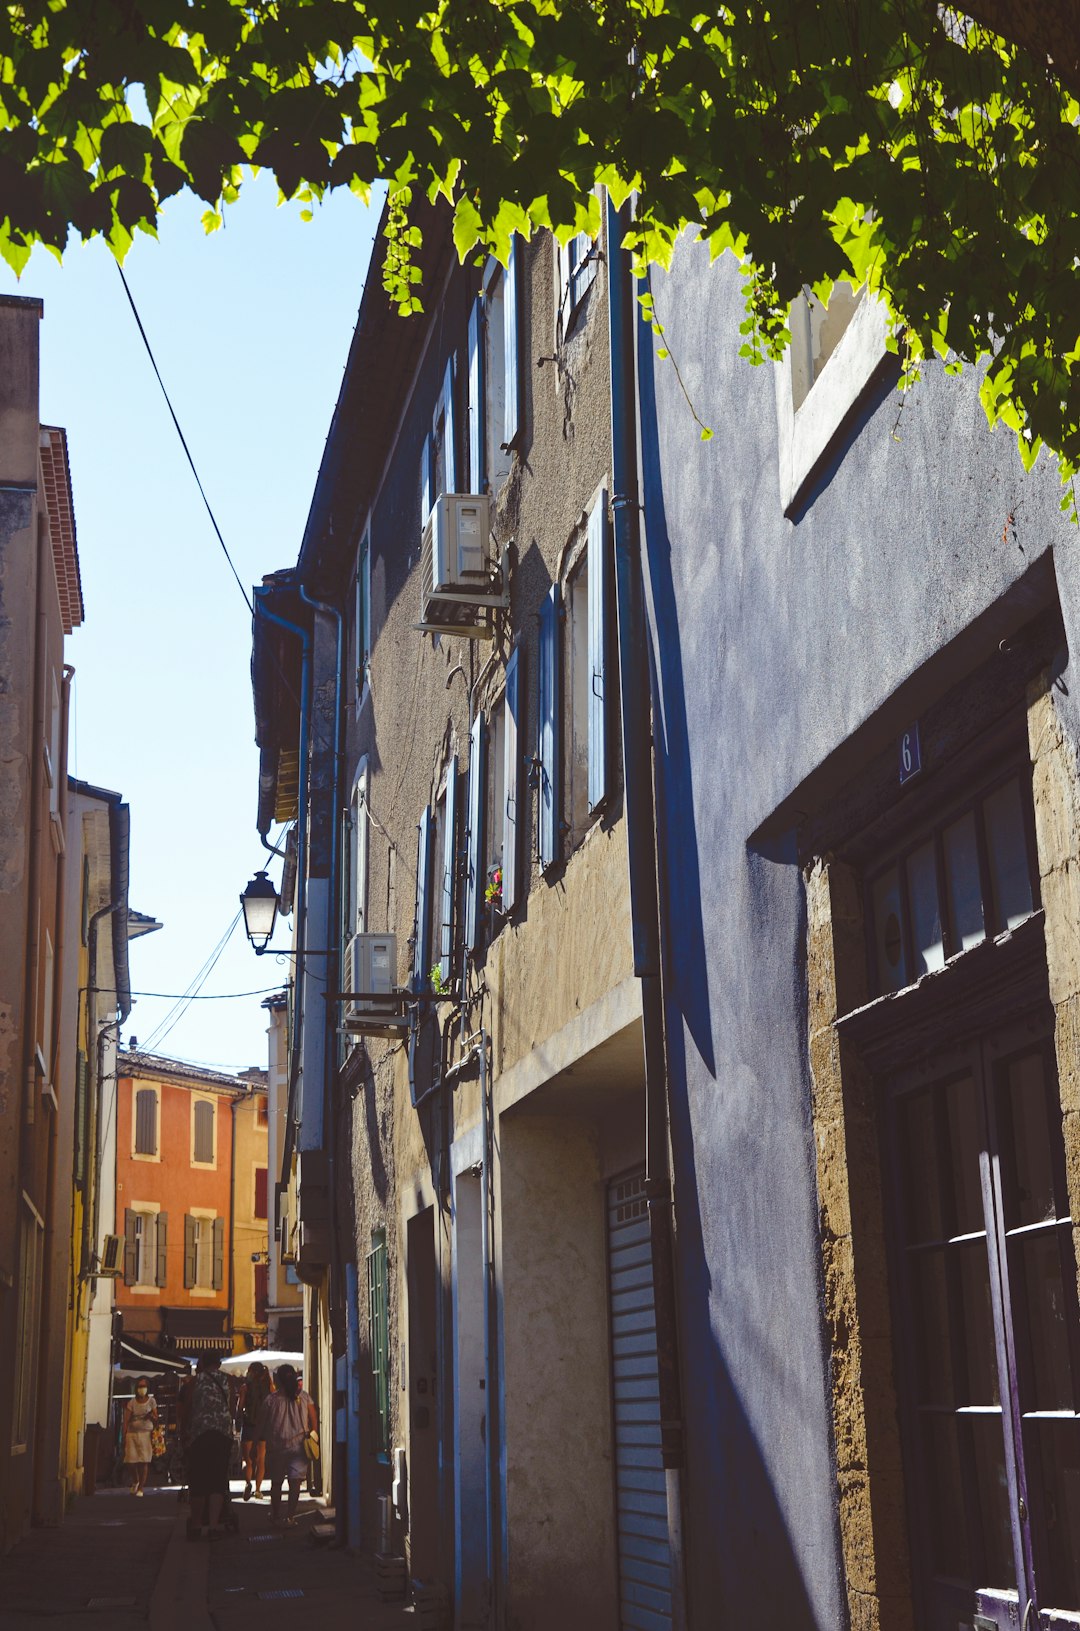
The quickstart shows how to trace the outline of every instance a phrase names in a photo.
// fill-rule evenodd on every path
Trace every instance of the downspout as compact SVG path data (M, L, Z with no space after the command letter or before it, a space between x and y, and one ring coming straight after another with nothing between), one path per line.
M646 1182L657 1335L662 1458L665 1474L672 1569L673 1625L679 1631L687 1626L683 1539L684 1439L674 1265L673 1212L667 1085L651 707L652 661L645 620L637 430L636 329L631 263L622 241L631 219L629 202L619 212L607 197L609 339L612 443L612 479L622 739L634 968L641 985L646 1107ZM648 671L640 658L649 649Z
M254 613L299 638L301 642L301 682L298 756L297 859L296 930L293 1015L294 1019L294 1036L290 1038L290 1058L282 1157L281 1183L286 1188L289 1182L295 1131L295 1115L300 1053L297 1019L304 1011L304 947L306 936L306 888L307 808L308 803L307 778L312 652L313 641L310 630L272 611L267 603L270 586L255 587L253 594Z
M342 989L340 933L340 886L342 819L342 765L344 753L344 716L343 702L345 647L345 618L338 608L315 598L301 581L298 586L301 599L316 611L332 619L336 626L336 647L331 792L332 814L324 971L324 1023L323 1138L326 1153L330 1242L330 1259L327 1289L328 1318L333 1310L335 1293L342 1284L338 1231L333 1083L337 1072L337 992ZM331 1464L329 1481L321 1468L323 1494L332 1496L341 1515L338 1525L340 1539L346 1522L345 1503L336 1486L345 1469ZM330 1326L331 1376L336 1382L336 1359L332 1320ZM326 1421L332 1418L333 1400L317 1401Z
M236 1158L236 1109L241 1096L237 1095L230 1098L231 1125L230 1134L230 1176L228 1264L227 1325L230 1342L235 1342L235 1270L236 1248L235 1228Z

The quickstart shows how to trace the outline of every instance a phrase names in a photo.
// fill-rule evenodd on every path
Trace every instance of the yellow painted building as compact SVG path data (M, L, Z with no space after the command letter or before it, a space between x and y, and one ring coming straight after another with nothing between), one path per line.
M268 1168L268 1107L267 1072L254 1067L240 1074L249 1087L249 1094L233 1102L233 1191L232 1268L233 1308L232 1321L233 1347L236 1352L266 1346L269 1287L268 1215L271 1189Z

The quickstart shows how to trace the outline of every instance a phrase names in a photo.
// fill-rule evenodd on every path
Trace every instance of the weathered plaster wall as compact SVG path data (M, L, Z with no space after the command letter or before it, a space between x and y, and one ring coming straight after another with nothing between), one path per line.
M828 1628L845 1622L832 1424L829 1333L825 1325L807 1037L806 899L794 842L804 783L862 727L871 752L883 747L924 704L914 698L926 666L1055 543L1058 587L1071 646L1076 623L1075 536L1059 517L1057 476L1043 460L1026 478L1008 437L988 435L973 379L949 380L935 369L901 408L886 379L862 403L796 520L784 520L779 489L774 372L737 359L741 307L737 269L683 244L670 275L655 278L656 306L694 406L715 436L702 444L670 363L654 360L646 337L642 377L650 594L661 700L660 734L667 906L671 950L669 1023L674 1065L676 1174L690 1456L690 1608L707 1617L720 1599L731 1622ZM1076 743L1076 687L1067 669L1060 716L1065 737ZM790 797L777 828L754 837Z

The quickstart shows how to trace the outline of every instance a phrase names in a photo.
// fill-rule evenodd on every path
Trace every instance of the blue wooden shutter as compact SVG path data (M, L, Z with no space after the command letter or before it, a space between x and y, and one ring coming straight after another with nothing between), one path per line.
M442 894L442 912L440 956L440 974L444 984L449 982L452 964L456 867L457 786L458 782L456 762L451 762L447 776L445 803L444 847L441 884Z
M483 870L485 850L483 829L485 764L487 753L487 729L485 717L481 712L474 721L471 729L468 778L467 853L464 917L464 938L466 947L471 951L478 945L478 931L481 918L480 905L485 885Z
M558 770L560 722L559 711L559 628L560 617L559 586L554 582L541 608L538 689L538 751L540 778L539 807L539 848L541 868L546 870L559 858L560 795Z
M518 237L512 239L504 281L504 380L505 392L502 446L509 449L514 443L520 430L520 386L518 361L519 319L518 281L520 256Z
M468 379L469 457L468 490L476 495L486 491L485 449L486 432L483 298L478 296L470 314L468 330Z
M591 813L607 798L609 788L609 756L606 687L610 592L609 588L607 494L602 491L589 517L587 550L589 699L588 704L588 800Z
M459 491L457 466L453 392L454 372L454 360L452 356L448 360L444 377L442 398L445 486L446 492L453 493Z
M515 904L519 893L521 810L521 713L522 695L520 658L519 649L514 649L507 663L504 714L504 787L502 877L502 910L508 913Z
M413 971L413 987L416 992L426 989L431 964L430 957L430 936L429 883L431 853L431 808L427 807L420 818L418 847L415 932Z
M430 435L425 435L421 458L422 505L421 522L421 531L426 525L432 508L431 477L431 460L432 444Z

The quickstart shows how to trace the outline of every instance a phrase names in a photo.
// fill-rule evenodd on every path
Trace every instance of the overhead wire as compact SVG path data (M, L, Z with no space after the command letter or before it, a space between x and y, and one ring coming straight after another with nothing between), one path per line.
M190 983L186 992L174 1004L155 1028L144 1045L148 1051L159 1044L168 1036L182 1017L190 1003L199 992L223 953L243 913L238 910L215 947Z

